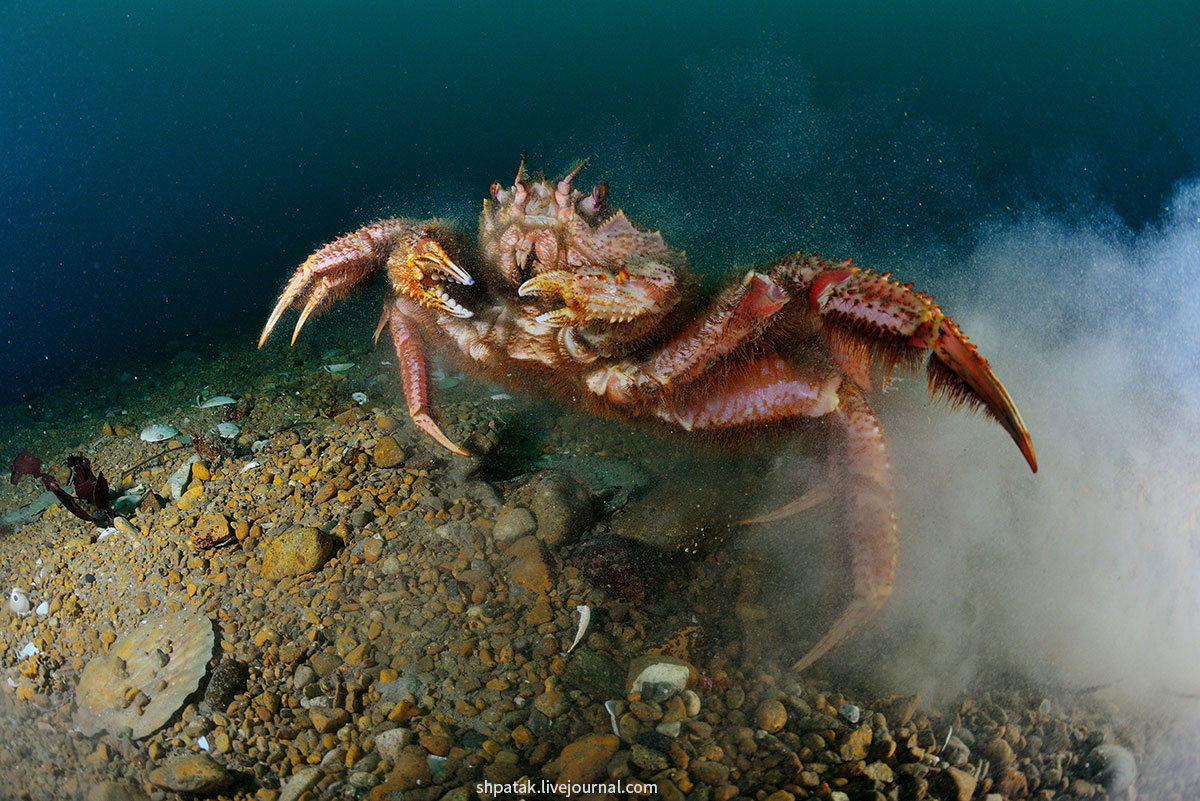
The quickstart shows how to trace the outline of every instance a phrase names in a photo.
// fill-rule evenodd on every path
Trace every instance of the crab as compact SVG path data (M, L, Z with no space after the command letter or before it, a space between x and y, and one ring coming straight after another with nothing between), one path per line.
M879 375L926 362L931 395L982 409L1008 432L1034 473L1037 465L1031 438L1013 401L984 358L931 298L881 273L799 252L739 273L708 298L700 297L684 253L669 246L658 232L643 231L609 203L606 183L585 192L573 186L582 163L556 182L526 174L523 160L511 187L493 183L473 238L446 221L393 217L372 222L321 247L297 269L280 296L258 341L261 347L290 306L302 308L291 341L315 312L385 273L390 290L374 336L390 331L410 417L417 427L454 454L470 455L441 430L432 404L426 359L435 354L479 375L595 411L637 419L652 418L682 432L746 432L766 428L790 430L798 419L820 418L833 429L829 479L773 512L740 521L749 524L778 520L841 495L846 507L854 593L847 607L794 667L801 671L842 644L880 609L894 587L899 539L892 474L883 429L867 398Z

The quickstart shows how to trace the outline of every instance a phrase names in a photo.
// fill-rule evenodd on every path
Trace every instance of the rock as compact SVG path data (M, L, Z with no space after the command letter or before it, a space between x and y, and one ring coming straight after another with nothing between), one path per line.
M997 776L993 788L1005 798L1023 798L1028 794L1027 779L1022 772L1011 767L1005 767Z
M956 767L949 767L944 771L942 785L943 791L951 801L970 801L975 791L976 785L976 777Z
M562 675L563 682L587 694L597 701L621 696L622 690L622 670L610 657L581 648L573 652Z
M372 455L372 459L376 467L383 468L392 468L404 462L407 456L394 438L390 436L385 436L377 440Z
M724 785L728 780L730 771L729 767L720 762L703 759L691 764L689 771L697 782L714 787Z
M204 694L204 700L213 711L223 712L233 700L236 695L245 689L249 673L247 665L234 659L225 658L213 670Z
M1001 766L1010 764L1014 762L1016 758L1015 754L1008 742L1001 738L997 737L989 742L984 749L984 754L989 761Z
M638 657L631 663L626 675L625 694L636 692L640 693L648 700L661 700L657 698L648 698L647 695L658 695L664 699L670 695L682 692L696 674L695 668L689 663L679 658L657 654L649 654ZM648 685L653 685L653 692L647 693Z
M587 486L569 474L561 472L548 471L539 475L531 486L530 508L537 521L536 535L550 546L570 544L592 521L591 494Z
M664 753L640 743L633 743L632 748L632 754L631 761L636 765L644 770L655 772L665 770L670 767L670 761Z
M769 699L760 703L755 712L755 725L764 730L772 733L780 731L787 722L787 710L779 700Z
M669 486L656 488L645 498L630 504L622 509L611 519L610 528L613 533L662 552L684 551L690 554L705 553L723 542L735 528L737 517L722 493L706 489L702 491L671 482Z
M404 748L412 743L415 735L410 729L401 727L378 733L375 738L376 748L383 759L394 765L398 762Z
M324 772L320 767L310 766L298 770L290 776L281 789L278 801L297 801L324 777Z
M287 576L297 576L317 571L332 555L334 548L333 538L316 528L304 526L294 526L272 539L263 556L262 569L262 577L269 580L277 580Z
M548 594L553 585L551 572L542 543L534 536L524 536L508 547L507 554L512 560L509 567L509 573L513 583L531 592L541 595Z
M213 794L232 784L234 777L211 757L204 753L182 755L171 759L163 766L152 771L149 775L150 782L158 786L178 792Z
M593 781L602 775L609 761L617 751L620 745L620 739L611 734L591 734L573 742L564 748L555 763L559 771L557 779L558 783L577 783L581 784Z
M946 743L941 756L946 762L956 767L962 767L970 760L970 750L959 737L951 735L947 738Z
M345 709L337 708L315 708L310 710L310 719L315 730L319 733L334 733L350 721L350 715Z
M497 516L493 528L493 538L499 543L503 543L518 539L534 533L537 529L537 522L532 512L524 507L517 506L504 509Z
M840 753L844 761L860 761L866 759L869 747L872 741L872 728L865 724L850 731L840 746Z
M104 781L92 786L87 795L87 801L148 801L148 796L141 788L125 781Z

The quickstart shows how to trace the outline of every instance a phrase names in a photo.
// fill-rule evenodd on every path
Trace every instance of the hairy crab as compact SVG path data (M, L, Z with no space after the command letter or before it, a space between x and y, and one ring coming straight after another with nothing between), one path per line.
M1006 429L1035 473L1033 444L1015 405L982 356L932 300L883 274L809 254L793 254L742 273L707 300L691 298L695 284L683 253L668 246L659 233L640 230L608 203L604 182L586 193L572 186L581 165L557 182L526 176L523 162L511 187L493 184L473 240L443 221L391 218L375 221L320 248L297 269L281 295L258 341L260 348L289 306L303 306L291 341L314 312L385 273L391 289L375 337L388 328L398 358L408 410L413 422L446 449L466 455L437 425L430 395L426 354L435 353L477 373L594 410L638 418L656 418L684 431L731 430L804 418L825 418L841 438L831 461L832 473L844 483L855 590L850 605L795 666L801 670L848 638L879 609L892 590L899 544L892 475L882 428L867 399L873 370L918 365L926 358L931 393L980 407ZM742 522L778 519L833 497L833 478L773 513Z

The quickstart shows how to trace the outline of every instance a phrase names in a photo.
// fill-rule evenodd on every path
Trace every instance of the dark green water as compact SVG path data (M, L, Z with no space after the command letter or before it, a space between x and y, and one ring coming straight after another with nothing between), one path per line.
M608 180L613 198L644 224L659 227L708 272L805 247L895 267L911 253L945 252L948 271L981 234L1030 211L1085 221L1103 209L1135 232L1158 219L1176 184L1194 176L1200 147L1200 12L1188 4L767 3L740 10L728 3L497 4L317 3L7 3L0 10L0 246L4 255L0 372L9 395L69 378L79 363L111 363L116 372L141 352L194 348L230 331L254 335L284 277L313 247L377 214L450 214L470 222L491 180L510 180L520 154L551 173L590 156L589 180ZM912 275L940 290L940 276Z

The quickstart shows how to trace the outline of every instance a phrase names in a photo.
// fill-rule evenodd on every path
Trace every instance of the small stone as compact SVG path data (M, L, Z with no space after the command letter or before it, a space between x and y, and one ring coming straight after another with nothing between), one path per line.
M690 765L688 770L697 782L714 787L724 785L728 780L730 771L729 767L720 762L703 759L695 762Z
M394 438L390 436L385 436L377 440L372 456L374 464L381 468L392 468L404 462L407 457Z
M1007 765L1013 763L1016 758L1015 754L1008 742L1001 738L997 737L989 742L984 749L984 754L988 760L998 765Z
M1028 780L1022 772L1011 767L1006 767L999 772L993 787L1005 798L1024 798L1028 793Z
M297 770L282 787L278 801L297 801L318 783L325 775L323 770L315 765Z
M870 726L865 724L850 731L840 746L840 753L844 761L861 761L866 759L872 739L872 730Z
M530 508L537 522L536 535L549 545L555 546L569 544L592 522L591 493L587 486L569 474L553 471L540 474L533 484Z
M276 580L289 576L303 575L318 570L332 555L334 547L333 539L319 529L305 526L297 526L289 529L272 539L263 556L262 569L262 577L269 580Z
M375 419L375 423L380 430L386 433L389 433L396 430L400 424L397 419L389 415L380 415Z
M329 709L315 708L310 710L310 719L315 730L319 733L333 733L349 722L350 716L346 710L338 708Z
M158 786L178 792L193 793L215 793L228 786L233 782L233 776L206 753L184 755L173 758L163 766L152 771L149 775L150 782Z
M376 748L383 759L394 765L398 762L404 749L414 741L415 736L411 729L401 727L380 732L375 739Z
M546 595L552 587L551 572L541 541L532 536L525 536L515 542L508 548L507 553L512 560L508 570L513 583L535 594Z
M646 687L653 686L664 699L669 696L683 691L696 672L693 666L683 659L659 654L645 654L633 660L626 675L626 694L638 692L647 697Z
M755 712L755 724L761 729L772 733L782 730L787 721L787 711L783 704L777 700L769 699L760 703Z
M363 546L363 555L366 562L372 563L377 562L382 553L383 545L383 541L375 536L364 541Z
M956 767L948 767L944 773L943 787L950 801L970 801L975 791L976 785L976 777Z
M613 734L591 734L574 741L563 749L555 763L559 767L558 783L589 783L602 775L609 761L617 751L621 741Z
M549 718L554 719L563 714L571 706L565 694L556 686L551 686L537 696L534 700L534 708Z
M148 797L141 788L125 781L104 781L93 786L88 792L87 801L148 801Z
M505 509L498 514L493 525L492 535L495 541L503 543L531 535L537 530L537 523L531 511L523 507L518 506Z
M631 761L639 767L645 770L656 771L666 770L671 764L666 754L640 743L633 743Z
M249 676L249 670L247 665L234 659L226 658L221 661L213 670L204 694L204 700L212 710L222 712L227 708L237 694L244 690Z
M868 764L863 768L863 773L872 779L886 784L891 783L896 779L893 770L885 762L877 761Z
M564 683L587 694L596 701L619 696L622 690L622 670L610 657L581 648L573 652L562 675Z
M795 795L785 790L779 790L766 797L765 801L795 801Z

